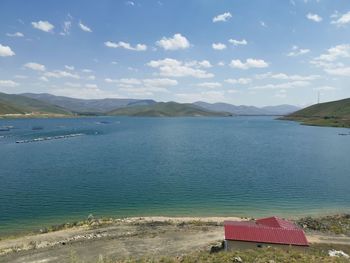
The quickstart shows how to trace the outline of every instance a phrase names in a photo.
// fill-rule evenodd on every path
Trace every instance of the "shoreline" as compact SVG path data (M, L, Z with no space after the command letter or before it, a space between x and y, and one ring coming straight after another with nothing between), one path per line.
M183 217L149 216L147 217L131 217L119 219L96 219L91 217L79 225L71 226L53 231L42 233L33 233L25 235L0 239L0 262L35 262L39 260L52 262L69 262L70 253L75 251L81 255L86 262L95 262L98 255L108 255L122 260L132 255L136 258L146 255L167 256L175 256L200 251L208 251L211 247L224 239L223 221L228 220L239 221L253 219L235 216L215 217ZM335 223L339 222L348 231L341 234L330 232L324 229L318 231L308 228L316 226L314 220L306 217L302 220L294 223L305 224L309 227L304 228L308 239L311 244L345 245L350 247L350 233L347 229L350 225L350 214L329 216L327 220Z
M176 215L170 214L151 214L129 215L124 216L120 215L91 213L79 216L68 217L61 215L54 217L41 218L36 220L25 220L10 222L0 225L0 240L6 239L8 237L19 237L27 235L60 230L82 225L87 224L90 216L97 220L104 221L102 222L137 220L142 219L146 221L175 221L173 222L183 221L187 222L195 220L213 222L222 222L225 220L242 220L266 217L275 215L290 220L295 221L305 217L320 218L330 216L346 214L350 214L350 209L340 208L338 209L332 209L320 210L312 212L302 211L295 213L276 212L259 214L260 213L240 214L224 214L216 213L191 215L183 214Z

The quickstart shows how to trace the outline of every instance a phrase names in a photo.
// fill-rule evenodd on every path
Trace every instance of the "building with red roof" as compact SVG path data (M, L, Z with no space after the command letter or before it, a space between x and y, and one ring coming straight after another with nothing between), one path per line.
M256 220L256 221L224 221L225 239L226 249L229 250L268 246L289 246L306 247L309 245L305 235L304 231L291 222L277 217L269 217Z

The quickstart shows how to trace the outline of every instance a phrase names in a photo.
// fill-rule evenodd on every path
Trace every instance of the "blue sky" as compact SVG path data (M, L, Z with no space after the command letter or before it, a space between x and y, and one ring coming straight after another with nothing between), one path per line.
M101 98L108 97L149 98L161 101L195 102L199 100L261 106L265 105L292 104L302 106L315 103L320 92L321 102L350 97L350 0L175 0L119 1L113 0L85 1L36 1L2 0L0 4L0 91L8 93L43 92L80 98Z

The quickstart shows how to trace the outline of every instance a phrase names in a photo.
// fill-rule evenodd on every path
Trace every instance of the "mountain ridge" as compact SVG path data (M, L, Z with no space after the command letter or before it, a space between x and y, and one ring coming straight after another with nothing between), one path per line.
M310 106L295 112L286 116L280 119L287 120L291 120L300 122L306 125L322 126L345 127L350 127L350 98L334 101L316 104Z

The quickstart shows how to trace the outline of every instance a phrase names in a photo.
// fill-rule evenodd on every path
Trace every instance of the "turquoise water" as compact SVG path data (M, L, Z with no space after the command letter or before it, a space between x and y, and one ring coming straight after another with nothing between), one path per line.
M338 133L349 132L345 129L303 126L293 122L275 120L269 117L199 118L104 118L0 120L0 126L15 126L8 132L0 131L0 234L39 228L44 225L84 219L89 215L119 217L153 215L204 216L241 215L258 216L275 214L286 216L350 211L350 136L339 136ZM16 140L27 140L50 136L84 133L79 137L20 144L15 144ZM43 127L33 131L32 127Z

